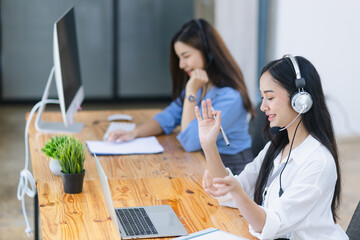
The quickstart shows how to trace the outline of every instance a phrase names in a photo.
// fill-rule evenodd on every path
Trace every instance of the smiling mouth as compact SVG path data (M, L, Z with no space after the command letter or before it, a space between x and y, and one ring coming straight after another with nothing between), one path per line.
M275 114L269 114L268 116L267 114L268 120L269 121L271 122L275 117Z

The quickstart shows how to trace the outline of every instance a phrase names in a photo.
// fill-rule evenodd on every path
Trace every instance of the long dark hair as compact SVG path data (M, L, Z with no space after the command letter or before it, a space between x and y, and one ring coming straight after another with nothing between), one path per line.
M247 90L242 72L227 48L224 42L215 28L211 26L208 22L202 19L193 19L183 25L182 27L173 37L170 44L170 70L172 78L172 95L173 99L180 97L182 101L181 91L184 89L189 78L185 72L179 68L179 59L175 52L174 47L175 42L180 41L196 49L200 50L206 61L207 68L205 69L210 80L216 87L230 87L239 91L241 95L245 109L253 116L254 112ZM212 57L212 61L208 59L209 53ZM207 44L207 47L204 46L204 38Z
M313 106L307 113L303 114L303 122L304 126L309 133L329 150L333 157L335 162L337 173L337 179L333 198L331 208L335 223L338 216L337 212L340 200L341 184L341 176L339 164L337 146L330 114L326 105L323 91L319 75L314 66L305 58L298 56L296 58L303 78L305 78L306 82L305 90L312 96L313 102ZM264 132L271 139L271 143L263 161L255 187L254 196L254 200L257 204L261 204L263 200L262 194L264 190L269 174L273 167L273 161L285 146L289 143L287 131L283 131L271 137L269 130L270 129L269 122L267 120ZM261 73L269 72L274 79L286 89L289 94L289 97L296 91L295 82L296 77L294 68L289 58L283 58L271 62L264 67Z

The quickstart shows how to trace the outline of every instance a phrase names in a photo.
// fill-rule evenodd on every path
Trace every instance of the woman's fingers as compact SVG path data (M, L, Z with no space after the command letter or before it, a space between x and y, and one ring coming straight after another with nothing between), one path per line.
M204 121L206 119L209 119L209 115L207 113L206 101L203 100L201 103L203 117Z
M198 121L199 123L202 119L200 111L198 106L195 106L195 113Z
M206 188L210 188L208 187L212 186L212 180L209 174L208 169L207 171L206 169L204 174L202 184L203 182L203 186L204 190Z
M114 141L118 138L122 136L124 133L124 131L122 130L117 130L115 131L109 132L108 135L108 141L110 142Z
M133 140L135 136L134 137L133 132L129 132L122 130L118 130L111 132L108 135L108 137L107 141L110 142L116 142L118 143Z
M231 186L234 179L232 176L227 176L223 178L214 178L214 180L213 178L214 184L218 184L222 185Z
M208 188L204 190L209 194L214 197L220 197L225 195L230 192L227 188L218 188L212 187L214 188Z
M208 81L208 77L206 71L202 70L201 69L200 76L201 78L204 83L207 83Z
M209 99L206 100L207 109L207 113L209 117L209 118L213 118L213 109L212 107L211 100Z
M219 111L213 111L211 100L212 99L207 99L206 101L204 100L201 102L202 116L204 120L207 119L212 119L215 117L217 124L220 125L221 119L221 112ZM198 107L196 105L195 109L195 113L198 120L202 120L200 111Z
M205 191L209 194L215 197L218 197L223 196L230 192L232 192L235 188L236 183L234 178L230 176L227 176L223 178L217 178L211 179L211 186L208 182L207 184L205 183L207 187L205 188L204 186Z
M215 191L218 189L214 186L213 182L213 179L208 171L209 170L205 170L205 171L202 183L203 185L204 190L206 191L207 189L211 191Z
M213 118L213 112L212 108L211 101L210 99L205 100L207 101L203 100L201 103L203 118L205 119L209 119Z

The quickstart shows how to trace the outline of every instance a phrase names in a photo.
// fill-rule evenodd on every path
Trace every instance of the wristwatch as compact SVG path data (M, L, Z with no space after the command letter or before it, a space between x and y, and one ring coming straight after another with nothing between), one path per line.
M196 100L194 95L190 94L188 97L188 100L191 102L195 102L195 100Z

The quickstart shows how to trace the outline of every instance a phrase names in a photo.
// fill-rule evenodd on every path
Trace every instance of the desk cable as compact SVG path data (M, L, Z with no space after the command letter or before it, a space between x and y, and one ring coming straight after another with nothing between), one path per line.
M33 231L29 223L26 212L25 205L25 194L33 199L37 191L36 190L34 178L32 174L28 169L29 156L28 137L28 131L32 118L34 114L38 109L38 108L44 104L59 104L59 100L53 99L49 99L42 101L38 102L32 109L27 120L25 128L25 165L24 169L20 171L20 176L19 183L17 191L17 198L22 201L22 211L25 219L26 225L25 232L29 238ZM30 184L30 189L28 185L28 184Z

